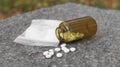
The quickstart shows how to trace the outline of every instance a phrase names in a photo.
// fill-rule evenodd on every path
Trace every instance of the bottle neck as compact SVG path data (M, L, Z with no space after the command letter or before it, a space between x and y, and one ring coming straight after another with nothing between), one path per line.
M56 37L57 37L59 41L63 41L64 37L63 39L63 33L62 29L58 27L59 28L56 28L55 34L56 32Z

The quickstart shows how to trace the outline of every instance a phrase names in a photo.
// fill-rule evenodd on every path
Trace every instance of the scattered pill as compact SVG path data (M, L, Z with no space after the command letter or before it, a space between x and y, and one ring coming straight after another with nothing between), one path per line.
M76 48L72 47L70 49L71 53L72 52L76 51Z
M69 48L66 47L61 47L61 50L65 51L64 50Z
M52 51L49 52L50 55L54 55L54 52Z
M43 55L47 55L49 52L50 51L45 51L44 50Z
M53 56L49 54L44 56L46 57L44 58L51 58Z
M60 45L62 46L60 47L66 47L66 44L64 43Z
M63 56L63 54L62 53L58 53L57 52L56 57L60 57L59 58Z
M55 51L58 52L62 49L59 48L55 48Z
M49 49L49 52L54 52L54 50L53 49Z
M43 54L45 57L46 58L51 58L55 53L56 57L58 57L59 58L63 56L63 54L58 51L62 51L61 50L65 53L67 53L76 51L76 48L74 47L69 47L71 48L66 47L66 44L62 44L61 46L53 49L49 49L48 51L44 51Z
M65 53L69 53L71 51L69 49L65 49L63 50Z

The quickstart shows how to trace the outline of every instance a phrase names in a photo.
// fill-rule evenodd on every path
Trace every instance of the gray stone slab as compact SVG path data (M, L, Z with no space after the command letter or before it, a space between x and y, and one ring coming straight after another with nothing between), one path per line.
M90 7L72 3L66 3L68 4L59 5L52 7L49 8L45 8L31 12L26 13L21 15L14 16L7 19L3 20L0 21L0 67L120 67L120 13L119 11L111 10L104 10L96 8ZM26 28L30 25L32 19L46 19L65 20L63 21L76 18L82 17L84 16L91 16L95 18L97 22L98 26L98 30L97 33L93 38L80 41L75 43L71 43L71 46L73 46L77 47L77 51L73 53L65 54L64 55L62 58L58 58L54 57L51 59L46 59L42 56L42 52L50 48L48 47L38 47L26 46L19 44L13 43L13 40L19 35L23 32L24 32Z

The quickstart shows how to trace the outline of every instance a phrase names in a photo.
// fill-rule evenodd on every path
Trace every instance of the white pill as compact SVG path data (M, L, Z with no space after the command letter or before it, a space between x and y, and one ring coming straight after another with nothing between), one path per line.
M44 56L46 57L44 58L51 58L53 56L49 54Z
M49 52L50 51L45 51L44 50L43 55L47 55Z
M71 53L72 52L76 51L76 48L72 47L70 49Z
M50 55L54 55L54 52L52 51L49 52Z
M64 55L62 53L58 53L57 52L56 57L62 57Z
M65 47L61 47L61 51L62 49L63 51L69 48Z
M65 53L69 53L71 51L67 48L63 50Z
M60 45L62 46L60 47L66 47L66 44L64 43Z
M54 52L54 49L49 49L49 52Z
M55 51L58 52L62 49L59 48L55 48Z

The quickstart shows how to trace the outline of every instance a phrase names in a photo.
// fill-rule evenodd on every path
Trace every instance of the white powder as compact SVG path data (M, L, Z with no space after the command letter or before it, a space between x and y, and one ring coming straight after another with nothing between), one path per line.
M31 22L30 28L29 26L28 29L22 34L15 39L14 42L19 43L26 45L37 46L57 46L59 42L55 34L55 30L59 25L62 21L58 20L54 20L42 19L35 19L37 20L32 20L32 24Z

